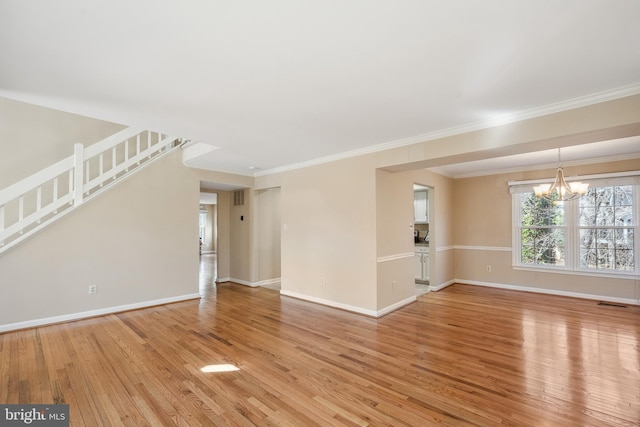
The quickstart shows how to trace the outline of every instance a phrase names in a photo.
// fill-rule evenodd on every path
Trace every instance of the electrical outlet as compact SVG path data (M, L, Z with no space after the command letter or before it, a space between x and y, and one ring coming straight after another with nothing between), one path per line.
M321 276L320 281L321 286L324 286L325 284L325 279L326 278L322 277Z
M492 271L492 267L491 265L487 265L486 268L486 272L490 273Z
M96 294L97 292L97 285L90 285L89 288L89 294Z
M395 290L396 288L396 281L394 281L396 280L392 281L392 290Z

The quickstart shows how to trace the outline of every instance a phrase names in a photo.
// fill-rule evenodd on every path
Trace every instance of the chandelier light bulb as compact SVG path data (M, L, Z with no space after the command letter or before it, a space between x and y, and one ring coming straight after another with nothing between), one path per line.
M549 200L562 201L567 201L575 199L587 193L589 183L575 182L567 183L564 177L564 174L560 159L560 148L558 148L558 166L553 184L542 184L532 187L537 198L545 198ZM557 197L553 196L554 191L557 195Z

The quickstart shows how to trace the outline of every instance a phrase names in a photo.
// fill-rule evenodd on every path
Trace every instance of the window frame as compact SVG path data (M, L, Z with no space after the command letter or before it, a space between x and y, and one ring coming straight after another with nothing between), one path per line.
M581 226L579 222L580 218L580 198L564 202L564 226L552 226L556 228L563 228L565 234L564 251L565 265L541 264L530 264L522 262L522 230L527 227L522 227L522 194L533 193L532 186L545 180L509 182L510 193L512 194L512 268L516 270L525 270L605 277L636 278L640 273L640 171L629 172L614 174L593 175L588 177L579 177L584 182L589 182L591 188L626 185L631 185L633 202L632 209L632 223L628 226L621 227L611 226ZM631 228L633 232L633 254L634 266L633 270L621 270L595 269L580 266L580 230L594 228Z
M205 245L207 244L206 233L207 219L208 211L205 209L203 209L199 211L199 237L202 244ZM204 221L204 226L203 223L203 219Z

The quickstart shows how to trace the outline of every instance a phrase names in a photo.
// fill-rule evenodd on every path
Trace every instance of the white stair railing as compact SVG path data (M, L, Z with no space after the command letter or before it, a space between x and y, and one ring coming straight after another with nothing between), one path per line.
M0 191L0 254L7 251L80 205L87 200L96 196L112 184L126 177L145 165L167 153L179 144L179 140L160 133L131 128L127 128L86 148L81 144L74 144L74 154Z

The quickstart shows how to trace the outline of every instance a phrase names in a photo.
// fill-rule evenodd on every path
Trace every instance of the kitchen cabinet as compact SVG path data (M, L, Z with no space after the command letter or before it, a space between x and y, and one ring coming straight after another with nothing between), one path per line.
M428 211L428 190L419 190L414 192L414 223L425 224L429 222Z
M415 246L414 258L415 278L416 281L429 282L429 248L426 246Z

